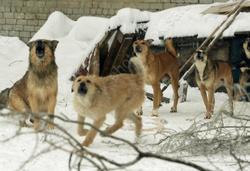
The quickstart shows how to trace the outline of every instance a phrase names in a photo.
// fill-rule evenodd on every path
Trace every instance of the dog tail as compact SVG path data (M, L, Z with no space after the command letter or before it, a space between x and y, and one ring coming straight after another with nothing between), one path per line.
M4 89L1 93L0 91L0 109L7 107L9 97L10 91L12 89L9 88Z
M165 43L165 47L168 52L173 56L177 58L180 56L177 54L176 48L175 50L173 39L169 38L167 39L166 39Z
M141 75L143 78L145 75L145 70L141 60L137 57L133 57L130 59L129 68L130 72L134 74Z

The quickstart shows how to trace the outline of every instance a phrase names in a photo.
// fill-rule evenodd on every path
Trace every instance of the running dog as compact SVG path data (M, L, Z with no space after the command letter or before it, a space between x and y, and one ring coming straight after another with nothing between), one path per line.
M113 75L105 77L91 76L80 76L75 79L73 83L72 89L73 95L73 104L75 109L78 114L78 128L77 130L79 135L82 136L87 135L83 143L83 146L89 146L93 141L97 133L97 131L93 128L89 131L83 128L83 123L86 116L94 120L93 125L94 127L99 129L103 124L108 113L115 110L115 120L116 118L115 124L105 130L106 134L112 134L123 126L123 121L127 118L131 119L135 124L136 128L135 132L138 137L141 133L142 125L141 118L137 116L134 112L135 111L140 108L140 107L144 101L145 96L144 87L144 78L143 67L139 60L135 58L131 59L131 60L135 67L136 74L123 74Z
M221 84L222 83L226 87L229 98L230 108L230 109L233 114L233 84L232 69L230 64L224 61L212 61L203 50L198 50L194 57L194 62L196 70L196 81L201 93L206 109L205 119L210 119L212 114L213 114L215 101L214 96L215 91ZM208 91L208 97L206 92L206 91Z
M35 114L42 112L48 113L48 115L53 115L54 113L56 102L58 85L57 80L57 66L55 62L55 58L54 53L58 43L58 41L39 40L28 43L30 49L29 60L29 65L28 70L22 78L18 81L10 88L3 90L0 94L0 102L3 106L15 111L22 112L31 112ZM37 130L40 128L39 117L34 117L34 129ZM51 124L48 124L48 128L53 128L53 121L51 121Z
M166 48L171 50L164 52L155 54L150 50L150 46L153 41L154 40L138 40L133 43L133 48L136 55L142 62L145 69L145 73L146 75L145 79L146 83L147 84L151 85L153 89L153 107L152 116L158 116L158 109L159 109L162 97L162 92L160 86L160 81L163 77L167 75L170 77L173 90L174 94L174 100L173 105L171 108L171 112L177 112L178 95L178 91L179 83L178 85L179 77L179 66L177 57L176 52L173 46L173 43L171 39L166 40Z

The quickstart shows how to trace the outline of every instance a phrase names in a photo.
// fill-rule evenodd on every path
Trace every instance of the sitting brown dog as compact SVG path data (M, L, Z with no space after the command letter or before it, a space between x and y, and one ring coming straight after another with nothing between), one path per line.
M28 70L22 78L18 81L10 88L6 89L0 93L0 102L2 106L7 107L15 111L22 112L31 112L37 114L41 112L49 113L47 115L53 115L54 113L56 102L58 85L57 80L57 66L55 62L55 58L54 53L58 43L58 41L40 40L39 40L28 43L29 48L30 46L29 65ZM34 127L37 131L39 128L39 117L35 117L34 122ZM52 123L47 126L50 128L54 128Z
M135 131L137 136L140 136L142 126L141 119L133 112L141 106L143 102L145 97L144 86L144 79L143 68L141 65L139 60L133 59L132 61L136 68L137 74L121 74L104 77L92 76L80 76L75 79L72 89L73 93L73 103L74 107L78 114L78 134L82 136L87 134L84 143L83 141L83 146L89 146L93 141L97 133L96 129L93 128L89 131L83 128L83 123L86 116L94 120L93 126L98 129L102 126L103 122L105 121L106 115L112 111L115 111L115 121L114 125L106 129L106 134L112 134L123 126L123 121L127 118L131 119L135 123L136 129Z
M178 85L179 77L179 66L175 51L172 51L172 53L166 52L159 53L155 54L150 50L150 46L153 40L138 40L133 43L134 52L135 52L137 57L141 60L145 69L146 79L145 77L146 84L152 85L153 89L153 108L152 115L154 116L158 116L158 109L159 109L162 98L162 92L160 86L160 81L163 77L167 75L170 77L173 90L174 94L174 101L173 105L171 109L171 112L177 112L178 95L178 91L179 83ZM166 46L169 45L173 50L172 39L166 42Z

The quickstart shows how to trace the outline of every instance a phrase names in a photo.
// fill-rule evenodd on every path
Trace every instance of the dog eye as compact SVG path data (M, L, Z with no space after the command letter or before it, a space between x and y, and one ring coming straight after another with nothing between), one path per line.
M86 80L87 83L91 83L91 81L90 80Z
M81 80L82 79L78 79L77 82L80 82Z

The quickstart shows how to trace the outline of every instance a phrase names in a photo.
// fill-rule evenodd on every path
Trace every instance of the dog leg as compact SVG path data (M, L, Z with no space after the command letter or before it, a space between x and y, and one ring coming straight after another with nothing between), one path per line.
M173 76L175 75L170 75L171 79L171 82L174 95L174 102L172 108L171 106L171 111L169 112L177 112L177 105L179 96L178 95L178 86L179 88L178 80L178 76L177 78L175 77Z
M127 105L124 105L124 107L119 107L121 108L116 109L115 114L115 118L116 120L114 124L110 127L109 127L105 130L106 134L113 134L115 132L123 126L123 122L124 120L130 112L125 109L125 107L128 107Z
M85 120L85 117L83 117L78 114L78 124L77 131L79 136L83 136L87 134L88 130L83 128L85 126L83 124Z
M31 95L29 98L28 98L31 109L31 111L34 115L34 128L37 132L39 130L40 126L40 120L39 115L38 104L37 99L32 97Z
M46 113L48 113L50 124L49 122L47 128L50 129L54 129L54 119L53 115L54 117L54 112L56 104L56 95L52 95L54 96L50 97L48 104L48 112Z
M214 105L213 107L214 95L214 89L212 88L208 88L208 109L206 114L205 119L210 119L211 117L211 116L213 109Z
M159 115L158 110L160 105L159 98L160 100L159 96L161 91L160 87L160 83L157 83L152 85L153 89L153 96L154 94L153 103L153 107L152 116L157 116Z
M11 93L9 99L9 105L10 109L14 110L15 111L24 112L22 113L26 112L29 112L29 109L25 102L20 97L14 93ZM21 119L20 124L21 127L28 127L30 126L26 124L26 120L30 117L27 115L25 115L24 119L25 120Z
M212 104L212 115L214 113L215 101L215 97L213 95Z
M101 117L94 121L93 125L94 127L93 129L92 127L88 132L84 141L82 145L85 146L89 146L93 141L97 133L97 130L96 130L97 129L99 129L102 125L104 123L105 117ZM95 128L94 130L95 127L96 129Z
M141 133L142 127L142 121L141 117L140 117L133 113L131 113L129 117L130 120L134 122L136 128L135 131L136 137L139 137Z
M205 86L201 84L199 87L200 91L204 104L206 108L206 111L208 111L208 103L207 94L205 88Z
M227 82L226 81L226 85L227 93L229 97L229 101L230 111L233 116L234 107L233 106L233 86L232 88L233 83L232 79L230 80Z
M142 105L140 108L135 111L137 112L135 112L137 116L142 116L143 114Z

